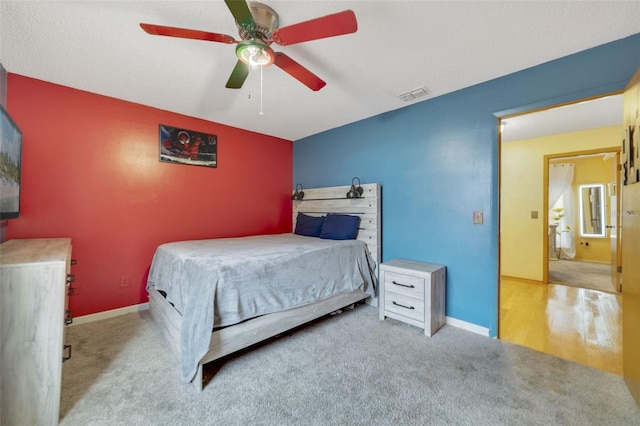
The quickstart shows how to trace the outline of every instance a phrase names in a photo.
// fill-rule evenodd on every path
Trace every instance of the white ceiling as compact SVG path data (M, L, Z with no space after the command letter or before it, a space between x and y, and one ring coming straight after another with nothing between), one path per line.
M454 1L358 0L354 1L286 0L264 0L279 13L281 27L348 9L355 11L359 30L354 34L283 47L273 46L302 64L328 83L320 92L313 92L276 67L264 68L262 98L259 72L252 72L241 90L225 89L225 84L236 62L234 45L147 35L139 28L140 22L195 29L239 36L231 14L223 1L1 1L0 6L0 61L9 72L253 131L294 140L447 93L640 32L640 1ZM404 103L397 97L402 93L425 86L432 92L428 97ZM262 100L264 115L259 114Z
M507 142L578 131L618 125L622 125L623 119L623 95L619 94L600 98L516 116L502 120L503 128L501 132L501 142Z

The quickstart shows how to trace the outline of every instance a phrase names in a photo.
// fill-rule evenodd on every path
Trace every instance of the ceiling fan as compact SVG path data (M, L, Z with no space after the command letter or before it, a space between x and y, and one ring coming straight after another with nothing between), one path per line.
M257 2L247 2L243 0L224 0L235 20L241 40L237 40L228 35L188 29L141 23L142 29L149 34L233 44L237 44L236 53L238 60L226 84L227 88L237 89L241 88L252 66L262 67L274 64L311 89L317 91L327 85L324 81L307 69L283 53L275 51L269 46L273 43L284 46L357 32L357 22L353 10L348 10L284 27L279 27L279 19L277 14L270 6Z

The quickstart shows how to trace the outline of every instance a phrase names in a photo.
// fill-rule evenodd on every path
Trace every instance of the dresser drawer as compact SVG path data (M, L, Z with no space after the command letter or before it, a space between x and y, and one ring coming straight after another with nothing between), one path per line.
M385 311L391 312L408 317L417 321L424 322L424 301L421 299L417 299L390 292L385 292Z
M418 277L386 271L384 274L384 285L385 291L396 293L403 295L420 299L424 299L425 278L421 277Z

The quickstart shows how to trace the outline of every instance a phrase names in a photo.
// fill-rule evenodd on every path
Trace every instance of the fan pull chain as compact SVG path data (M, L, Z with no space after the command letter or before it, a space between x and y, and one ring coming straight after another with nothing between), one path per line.
M259 115L264 115L263 110L263 67L260 67L260 110Z

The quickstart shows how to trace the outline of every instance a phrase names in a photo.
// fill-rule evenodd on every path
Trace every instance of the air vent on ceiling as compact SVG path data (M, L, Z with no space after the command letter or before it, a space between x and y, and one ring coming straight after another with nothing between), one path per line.
M426 87L422 87L399 95L400 99L406 102L414 100L418 98L423 97L431 93L429 89Z

